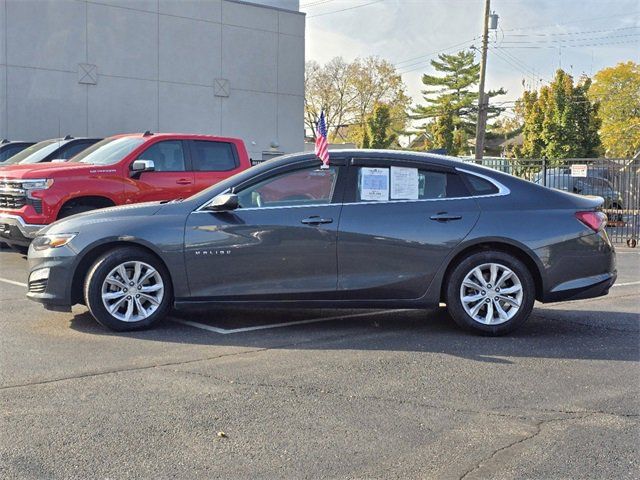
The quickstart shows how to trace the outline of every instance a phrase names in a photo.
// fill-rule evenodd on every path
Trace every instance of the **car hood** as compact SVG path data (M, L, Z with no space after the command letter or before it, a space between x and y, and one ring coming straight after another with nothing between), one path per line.
M116 172L116 166L99 166L74 162L67 162L63 163L48 163L38 164L12 165L0 167L0 178L9 179L56 178L57 176L86 175L94 173L99 173Z
M80 231L82 228L89 224L113 222L122 219L129 219L132 217L148 217L154 215L163 207L163 203L159 202L148 202L132 205L110 207L77 214L57 221L42 229L39 233L71 233Z

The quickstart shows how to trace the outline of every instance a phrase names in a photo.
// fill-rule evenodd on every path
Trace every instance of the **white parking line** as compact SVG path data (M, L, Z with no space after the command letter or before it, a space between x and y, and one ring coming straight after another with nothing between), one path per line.
M636 282L618 283L614 284L613 287L629 286L636 285L640 285L640 281L634 281Z
M26 288L28 287L28 285L24 283L18 282L12 280L1 278L0 277L0 281L5 283L9 284Z
M406 309L394 309L375 312L369 312L338 316L318 318L290 322L286 322L249 327L230 329L225 329L187 320L171 318L171 321L201 329L225 335L252 331L286 327L290 326L324 322L368 316L395 313L406 311Z

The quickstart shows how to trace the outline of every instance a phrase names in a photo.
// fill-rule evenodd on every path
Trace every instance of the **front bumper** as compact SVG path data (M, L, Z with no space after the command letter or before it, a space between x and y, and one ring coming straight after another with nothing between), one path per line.
M42 304L47 310L62 311L70 311L72 303L71 294L76 258L64 251L62 246L60 256L40 256L31 249L29 257L29 274L27 298ZM48 275L44 278L37 274L48 269Z
M0 240L8 243L17 245L28 246L31 241L41 229L47 225L35 224L27 224L20 216L4 213L0 213Z

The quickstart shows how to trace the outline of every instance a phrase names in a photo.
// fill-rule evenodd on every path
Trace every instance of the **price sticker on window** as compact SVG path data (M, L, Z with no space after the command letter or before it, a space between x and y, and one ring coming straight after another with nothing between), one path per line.
M373 168L363 167L360 171L360 200L379 201L385 201L389 200L389 168Z

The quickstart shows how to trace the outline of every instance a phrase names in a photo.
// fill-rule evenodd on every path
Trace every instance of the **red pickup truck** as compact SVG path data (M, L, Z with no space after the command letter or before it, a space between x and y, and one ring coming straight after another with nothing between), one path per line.
M142 134L128 134L109 137L93 145L74 157L69 162L32 165L15 165L2 168L0 172L0 240L24 251L39 229L55 220L93 209L150 201L169 200L186 197L250 167L251 163L242 140L204 135L156 134L146 132Z

